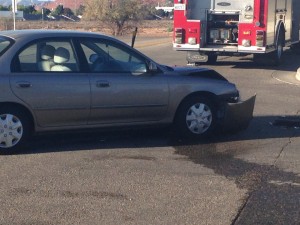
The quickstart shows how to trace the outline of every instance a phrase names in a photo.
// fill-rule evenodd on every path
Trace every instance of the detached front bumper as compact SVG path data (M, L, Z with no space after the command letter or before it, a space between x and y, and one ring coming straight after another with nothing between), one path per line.
M235 132L246 129L248 126L253 117L254 106L255 106L256 95L255 95L245 101L238 102L236 103L226 103L225 108L225 112L223 120L221 124L222 128L222 131L229 132Z

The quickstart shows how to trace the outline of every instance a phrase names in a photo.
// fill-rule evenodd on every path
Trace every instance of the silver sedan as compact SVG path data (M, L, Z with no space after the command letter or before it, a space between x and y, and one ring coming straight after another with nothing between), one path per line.
M92 33L69 31L56 31L25 30L23 31L6 31L0 32L0 131L0 153L11 153L20 147L32 133L37 132L76 129L83 128L131 126L144 125L163 125L174 124L176 133L186 137L201 138L212 134L215 129L233 124L246 127L252 116L255 98L245 102L240 102L239 93L235 86L215 71L203 68L171 67L159 64L121 41L108 36ZM238 119L238 123L231 121Z

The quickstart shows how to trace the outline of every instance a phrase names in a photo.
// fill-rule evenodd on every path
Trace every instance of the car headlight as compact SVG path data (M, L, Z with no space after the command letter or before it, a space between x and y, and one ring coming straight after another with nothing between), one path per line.
M230 102L228 103L235 103L239 101L240 99L240 95L238 89L235 94L230 97L228 101Z

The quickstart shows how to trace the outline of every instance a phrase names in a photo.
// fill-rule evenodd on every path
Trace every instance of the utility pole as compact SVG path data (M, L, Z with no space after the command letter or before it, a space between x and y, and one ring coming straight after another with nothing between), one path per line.
M17 6L17 0L12 0L12 12L13 16L14 30L16 30L16 20Z
M42 24L44 21L44 5L42 5L42 10L41 8L42 16Z
M77 0L75 0L75 7L74 12L77 17Z

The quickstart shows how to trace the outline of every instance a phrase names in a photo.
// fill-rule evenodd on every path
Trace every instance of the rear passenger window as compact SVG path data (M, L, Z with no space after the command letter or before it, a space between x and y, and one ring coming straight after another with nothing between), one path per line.
M37 71L37 45L32 45L20 53L18 57L20 65L19 68L20 72L24 72Z
M41 41L31 45L27 47L16 56L13 64L12 65L12 70L15 72L79 72L79 64L74 51L72 45L69 41Z
M2 56L5 52L12 44L12 40L9 39L5 37L0 36L0 56Z

